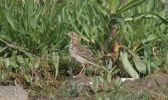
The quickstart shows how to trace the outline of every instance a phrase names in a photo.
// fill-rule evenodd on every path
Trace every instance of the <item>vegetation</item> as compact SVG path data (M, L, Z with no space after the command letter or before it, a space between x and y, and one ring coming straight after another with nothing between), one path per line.
M121 76L137 78L143 77L152 73L154 70L159 69L165 72L168 72L168 22L167 18L168 14L166 3L163 3L159 0L11 0L1 0L0 3L0 81L2 85L18 84L27 89L30 95L51 95L56 88L65 81L66 78L72 74L77 74L80 68L80 64L70 61L68 50L69 38L64 34L71 31L74 31L78 33L81 39L81 44L86 45L93 51L95 59L101 67L97 68L93 67L88 69L86 72L91 77L96 68L96 75L101 77L92 78L95 82L102 79L104 84L109 84L114 76ZM137 93L137 98L146 97L146 94L141 94ZM113 90L109 93L120 95L117 90ZM93 87L94 93L97 93L96 87ZM124 99L122 95L120 99ZM101 97L96 99L102 99ZM106 70L101 70L102 68ZM134 96L130 94L129 96ZM108 92L106 96L108 96Z

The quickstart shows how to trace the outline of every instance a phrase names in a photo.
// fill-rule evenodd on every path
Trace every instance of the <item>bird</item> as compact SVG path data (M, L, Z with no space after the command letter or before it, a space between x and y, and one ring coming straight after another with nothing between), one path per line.
M80 76L83 72L84 70L86 65L89 65L96 66L96 63L93 57L93 54L90 49L80 44L79 38L77 33L75 32L70 32L66 34L70 37L70 40L71 38L69 45L69 49L70 57L75 59L77 62L81 63L83 68L81 70L79 74L73 77Z

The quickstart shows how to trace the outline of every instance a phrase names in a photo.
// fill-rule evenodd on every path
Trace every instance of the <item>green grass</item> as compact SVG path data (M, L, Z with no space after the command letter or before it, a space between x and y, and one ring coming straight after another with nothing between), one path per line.
M75 74L79 72L80 65L70 61L68 50L68 46L69 38L64 34L73 30L78 33L81 39L81 44L86 45L94 52L94 56L98 63L104 66L108 71L105 71L97 68L97 74L110 82L113 75L130 76L136 78L148 75L156 69L168 70L168 36L167 25L168 25L166 5L162 4L159 0L12 0L1 0L0 3L0 73L0 79L1 83L6 85L9 84L7 80L11 80L13 85L15 80L18 84L22 84L26 89L30 90L30 94L41 95L45 94L45 87L50 85L57 88L68 75L67 71L72 71L71 73ZM115 47L114 43L120 43L120 48L116 52L112 51ZM46 93L50 93L53 89L52 87L50 91ZM57 82L54 85L51 81ZM105 57L100 61L100 57ZM95 70L92 67L90 71ZM91 72L87 73L91 76ZM106 57L105 56L110 54L110 56ZM41 90L42 88L42 92L38 92Z

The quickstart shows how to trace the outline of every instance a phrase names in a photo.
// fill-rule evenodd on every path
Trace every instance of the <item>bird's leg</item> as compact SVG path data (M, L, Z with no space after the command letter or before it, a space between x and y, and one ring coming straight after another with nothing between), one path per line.
M72 77L74 78L78 78L84 76L85 76L84 71L85 67L83 63L82 66L83 67L78 75Z
M79 75L83 74L83 72L85 68L84 64L82 64L82 68L83 67L80 72Z

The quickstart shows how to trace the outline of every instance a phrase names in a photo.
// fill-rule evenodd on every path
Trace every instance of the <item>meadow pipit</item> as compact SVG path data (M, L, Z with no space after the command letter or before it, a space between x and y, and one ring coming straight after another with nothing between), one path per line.
M89 49L85 47L80 44L79 38L77 34L78 33L73 32L70 32L66 34L71 38L69 45L69 50L70 56L76 60L77 61L81 63L83 67L79 74L77 76L82 74L85 67L85 65L96 65L95 60L94 62L93 54L90 49Z

